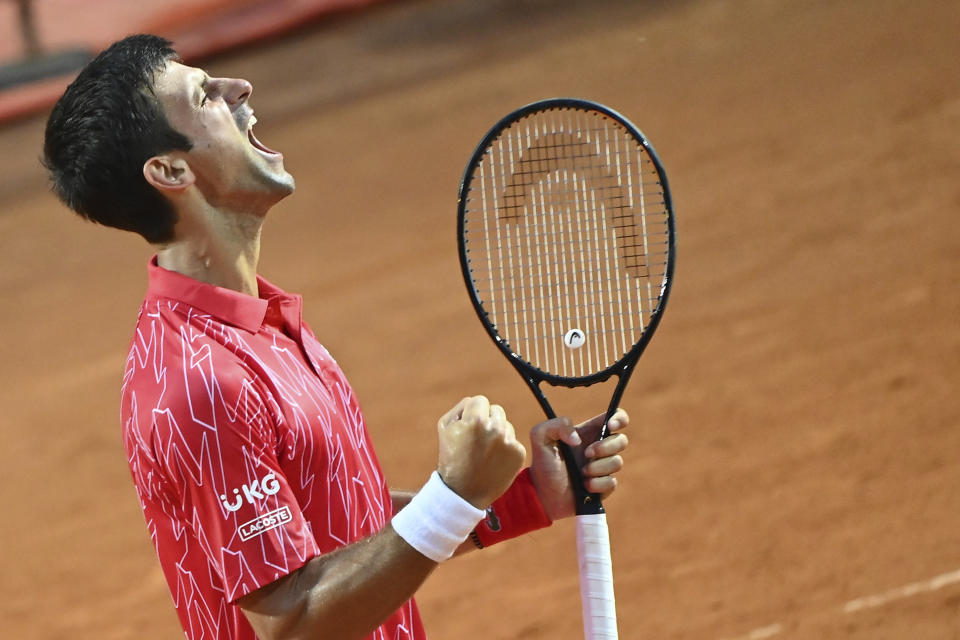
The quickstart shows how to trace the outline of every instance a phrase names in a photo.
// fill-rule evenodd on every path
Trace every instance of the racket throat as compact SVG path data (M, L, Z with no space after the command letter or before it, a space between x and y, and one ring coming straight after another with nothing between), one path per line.
M600 495L588 491L584 485L585 480L574 452L565 442L557 442L558 446L566 467L574 499L575 515L595 515L605 513ZM548 419L557 418L556 414L539 385L538 381L529 376L515 362L511 360L534 395ZM618 385L606 416L601 437L605 437L608 433L607 423L618 405L622 394L622 387Z

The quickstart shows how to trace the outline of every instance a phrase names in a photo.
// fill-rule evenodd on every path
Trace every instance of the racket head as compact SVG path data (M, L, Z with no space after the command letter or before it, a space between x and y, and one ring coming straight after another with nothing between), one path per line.
M669 294L675 262L675 229L672 203L665 169L648 139L626 118L604 105L577 98L554 98L528 104L502 118L481 140L465 168L458 199L458 246L463 277L476 312L492 340L523 375L558 386L585 386L630 372L660 322Z

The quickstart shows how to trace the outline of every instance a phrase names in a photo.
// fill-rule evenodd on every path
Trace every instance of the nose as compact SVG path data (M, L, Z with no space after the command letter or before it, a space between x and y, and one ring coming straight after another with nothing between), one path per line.
M250 82L244 79L232 78L223 78L218 81L221 94L224 100L232 107L238 106L249 100L253 88Z

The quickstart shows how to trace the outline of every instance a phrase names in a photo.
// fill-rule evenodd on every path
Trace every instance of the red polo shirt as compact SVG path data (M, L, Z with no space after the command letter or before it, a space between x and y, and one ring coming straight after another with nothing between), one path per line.
M390 496L357 401L341 369L301 319L301 297L287 293L259 278L259 298L202 283L159 267L155 259L149 264L149 288L142 306L126 364L122 394L123 437L134 484L185 634L188 639L255 639L255 635L236 603L237 599L296 570L312 558L378 532L392 517ZM426 638L414 600L410 600L369 637L375 640L417 640Z

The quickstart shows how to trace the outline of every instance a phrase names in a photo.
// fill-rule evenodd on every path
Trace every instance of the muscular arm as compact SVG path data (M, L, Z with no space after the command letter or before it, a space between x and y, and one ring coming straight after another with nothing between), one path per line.
M242 598L238 602L259 637L264 639L337 638L349 639L366 637L385 619L409 600L437 564L412 548L389 525L377 534L333 552L314 558L299 570Z
M261 640L285 640L335 637L344 640L367 636L391 614L408 601L437 564L412 547L389 524L377 534L311 560L302 568L241 598L238 603ZM515 434L501 407L489 404L486 398L478 396L462 400L438 422L440 458L436 469L446 486L478 509L485 508L507 489L524 460L525 448L515 440ZM406 504L412 494L395 493L390 495L395 505Z

